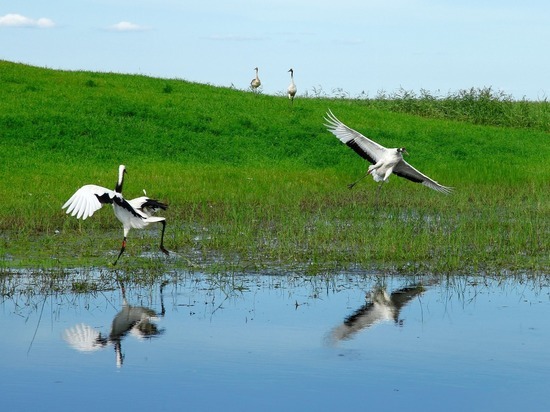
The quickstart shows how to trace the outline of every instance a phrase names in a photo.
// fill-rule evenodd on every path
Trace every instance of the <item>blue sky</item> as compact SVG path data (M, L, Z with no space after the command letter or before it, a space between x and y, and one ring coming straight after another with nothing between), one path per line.
M254 67L258 66L264 94L283 94L289 82L288 68L293 68L299 95L306 92L311 95L320 89L331 96L337 88L354 97L364 92L373 97L381 90L391 93L401 88L417 92L422 89L441 94L472 87L492 87L518 98L540 100L550 96L550 2L544 0L502 1L392 0L205 0L199 1L165 0L0 0L0 59L59 69L128 73L180 79L245 89L254 75Z

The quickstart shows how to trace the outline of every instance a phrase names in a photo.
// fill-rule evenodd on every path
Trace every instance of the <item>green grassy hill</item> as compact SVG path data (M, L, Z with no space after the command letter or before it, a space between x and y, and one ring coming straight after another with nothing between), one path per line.
M83 223L65 215L60 207L80 185L93 182L113 189L119 164L127 165L126 197L140 196L145 188L148 195L169 202L166 247L206 267L291 267L325 270L355 267L405 271L548 270L550 139L542 121L531 127L500 127L394 112L386 102L321 98L297 98L292 107L286 98L186 82L131 75L57 71L0 61L0 167L3 205L0 214L4 266L103 265L118 248L122 230L111 212L104 209ZM337 141L323 126L326 109L330 109L346 124L389 147L405 146L410 154L407 161L440 183L457 188L455 194L448 197L394 176L376 201L374 181L368 179L351 191L345 186L365 171L366 165L355 153ZM127 263L151 260L143 256L144 248L154 252L157 240L154 231L130 233ZM166 261L154 256L155 262L178 265L177 259ZM546 113L537 102L535 112Z

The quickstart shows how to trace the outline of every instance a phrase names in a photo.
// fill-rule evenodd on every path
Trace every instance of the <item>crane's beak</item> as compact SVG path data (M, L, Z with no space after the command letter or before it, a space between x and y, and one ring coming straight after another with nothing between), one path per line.
M403 153L407 155L409 155L409 154L406 149L403 149Z

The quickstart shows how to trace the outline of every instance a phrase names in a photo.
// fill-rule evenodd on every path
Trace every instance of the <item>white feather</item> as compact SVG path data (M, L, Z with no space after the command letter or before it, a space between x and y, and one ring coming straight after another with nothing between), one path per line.
M91 216L102 207L102 205L97 196L108 195L111 200L116 196L122 197L121 195L112 190L96 185L86 185L78 189L66 203L62 207L62 209L68 208L67 209L66 213L84 220Z

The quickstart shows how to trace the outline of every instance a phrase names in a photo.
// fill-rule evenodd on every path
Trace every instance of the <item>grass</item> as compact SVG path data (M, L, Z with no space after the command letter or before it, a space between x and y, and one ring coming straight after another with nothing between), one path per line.
M464 121L475 124L534 129L545 131L550 131L550 104L546 98L542 101L514 100L512 96L488 87L461 90L443 95L422 89L419 94L402 88L392 93L388 93L382 90L372 99L363 94L356 97L366 106L380 110L412 114L429 118L435 118ZM312 95L319 96L329 96L321 89L316 89ZM338 90L333 92L342 98L349 98L349 94Z
M302 98L290 106L286 98L186 82L129 75L57 71L0 61L0 166L3 206L0 212L0 270L8 272L15 268L106 267L120 247L122 229L111 212L105 209L83 222L65 215L60 207L81 184L92 183L114 188L118 164L124 163L129 171L124 191L129 198L146 193L170 204L165 245L175 253L169 260L157 253L158 229L130 232L126 256L118 263L129 271L145 267L159 271L192 265L206 271L293 270L308 273L354 269L414 273L468 273L548 272L550 146L547 102L516 102L487 90L473 90L444 98L408 95L380 96L374 99ZM351 191L345 186L365 171L366 164L327 132L322 119L329 107L346 124L389 146L406 146L411 156L406 160L444 185L456 187L455 194L448 197L394 176L376 201L374 183L367 179Z

